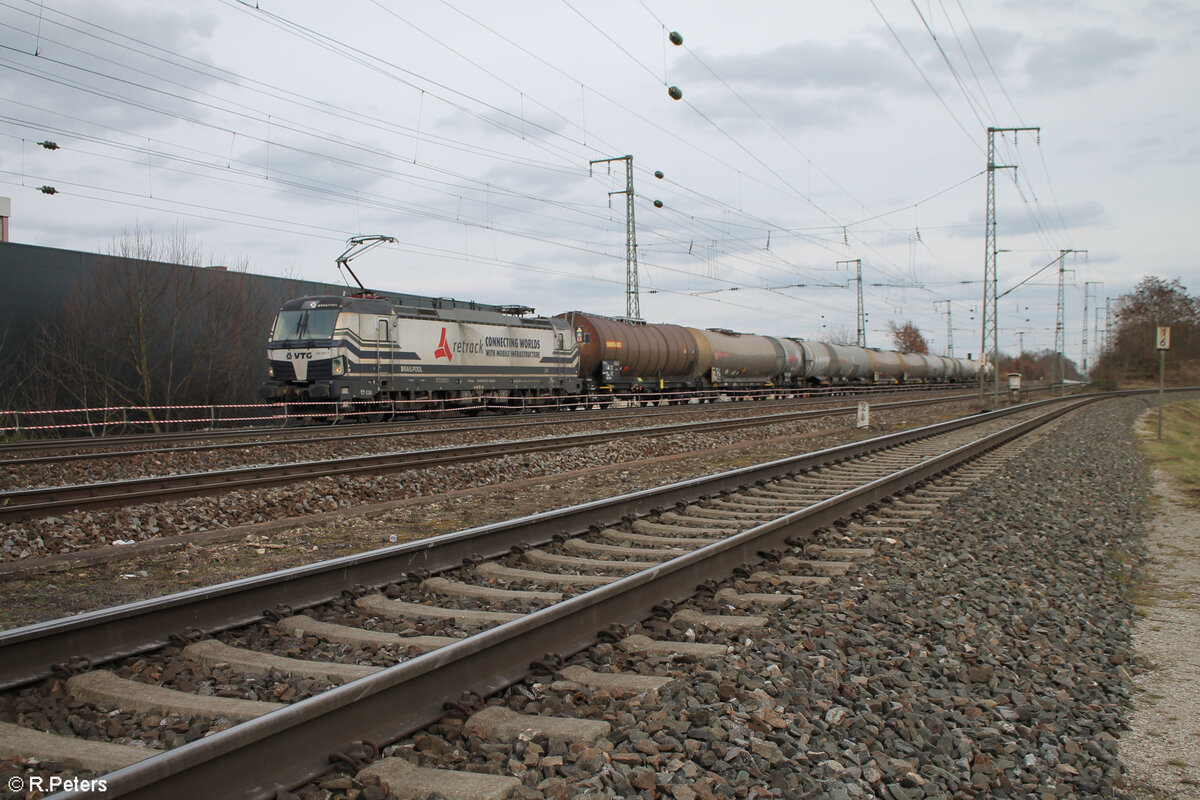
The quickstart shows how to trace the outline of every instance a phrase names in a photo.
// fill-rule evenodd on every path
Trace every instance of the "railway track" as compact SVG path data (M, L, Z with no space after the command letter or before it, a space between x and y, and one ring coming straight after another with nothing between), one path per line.
M744 404L736 403L674 405L662 408L613 409L566 412L546 408L532 419L506 419L502 416L448 418L436 421L425 419L336 426L329 425L179 432L12 442L0 443L0 467L18 467L39 464L55 464L78 460L101 459L242 448L275 447L281 445L367 440L390 437L477 430L514 430L544 426L550 419L555 424L594 424L599 420L611 421L633 418L649 421L665 417L710 413L714 410L740 410ZM931 388L877 389L783 400L761 400L750 405L761 407L828 404L846 401L846 394L862 399L900 397L922 394L945 400L947 394L970 399L976 395L959 385L947 384Z
M447 703L463 705L464 729L483 739L600 741L608 722L518 718L503 706L463 703L464 692L484 697L524 679L547 652L559 682L616 695L656 692L664 682L637 680L664 663L721 661L770 614L806 585L853 576L855 560L873 558L871 540L934 511L988 464L973 461L1097 397L1008 410L895 434L649 491L135 604L0 633L0 684L42 699L65 694L100 718L202 719L199 739L146 759L146 748L101 749L90 770L104 775L108 797L267 797L326 772L331 754L348 763L376 759L379 744L393 742L444 717ZM599 675L562 666L561 660L595 645L599 636L611 639L625 675ZM410 765L383 758L362 772L395 781L471 781L469 774L412 773ZM203 676L243 674L208 698L156 691ZM0 740L27 757L38 748L82 746L51 741L4 726ZM271 706L245 699L254 686L278 693ZM829 527L853 514L867 515L834 531ZM837 536L858 538L854 546L836 545ZM284 704L287 693L307 698ZM670 608L687 600L696 608Z
M545 437L512 440L269 465L62 486L17 489L0 492L0 521L13 521L83 508L113 507L298 482L319 477L385 473L480 460L501 455L520 455L581 447L622 438L651 438L683 433L698 433L794 422L823 416L854 413L856 407L846 406L671 424ZM961 402L971 396L956 395L875 404L877 409L892 409L943 402Z

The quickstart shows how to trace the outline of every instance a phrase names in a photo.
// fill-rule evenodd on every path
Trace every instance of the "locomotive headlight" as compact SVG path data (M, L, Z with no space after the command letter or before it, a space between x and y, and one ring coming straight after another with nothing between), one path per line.
M272 378L274 377L274 370L273 365L268 364L268 376Z
M332 361L332 374L335 376L340 376L346 374L346 360L344 356L337 356Z

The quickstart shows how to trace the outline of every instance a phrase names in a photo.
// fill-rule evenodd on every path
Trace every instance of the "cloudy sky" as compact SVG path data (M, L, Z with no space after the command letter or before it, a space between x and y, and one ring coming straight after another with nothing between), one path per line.
M136 228L165 240L182 230L218 264L245 264L251 271L338 282L335 260L352 234L386 234L398 240L352 262L363 282L378 289L535 306L541 314L576 309L616 315L625 313L626 162L588 163L632 154L642 316L649 320L821 339L855 332L855 261L861 259L869 346L888 346L887 323L911 320L945 353L949 309L955 355L979 352L988 128L1040 127L1040 132L995 134L999 284L1000 300L1001 349L1054 347L1059 250L1087 251L1066 255L1066 355L1080 360L1085 290L1092 299L1087 334L1095 346L1095 306L1128 291L1146 274L1179 279L1194 293L1200 292L1200 265L1186 236L1194 225L1200 156L1200 6L1192 0L847 0L841 2L668 0L430 0L412 4L378 0L214 0L174 4L112 0L0 0L0 195L12 197L12 241L104 252Z

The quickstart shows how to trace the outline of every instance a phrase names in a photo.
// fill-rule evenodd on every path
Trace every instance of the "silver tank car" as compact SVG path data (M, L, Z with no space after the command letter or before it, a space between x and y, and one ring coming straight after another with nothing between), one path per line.
M836 359L836 376L844 380L862 381L870 379L872 375L872 368L870 356L866 349L853 345L826 344Z
M898 382L903 380L904 372L904 362L899 353L893 351L869 349L868 353L872 363L874 382Z
M806 340L794 340L800 347L804 356L804 376L810 384L817 384L830 378L832 366L835 362L833 352L823 343Z
M803 351L792 343L777 338L752 334L740 334L732 331L715 329L703 330L687 328L697 343L696 378L716 386L754 384L771 385L790 384L794 378L803 375Z
M929 365L929 379L939 381L946 382L954 380L955 376L956 367L953 360L944 356L926 354L925 357Z

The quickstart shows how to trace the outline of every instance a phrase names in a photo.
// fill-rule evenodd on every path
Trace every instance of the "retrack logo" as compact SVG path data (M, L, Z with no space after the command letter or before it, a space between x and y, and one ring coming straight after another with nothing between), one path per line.
M452 357L450 347L447 341L446 328L442 327L440 340L434 354L436 359L444 358L448 361L452 361Z

